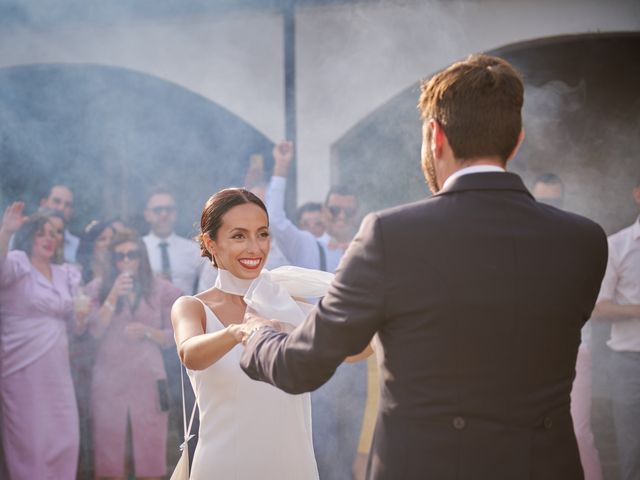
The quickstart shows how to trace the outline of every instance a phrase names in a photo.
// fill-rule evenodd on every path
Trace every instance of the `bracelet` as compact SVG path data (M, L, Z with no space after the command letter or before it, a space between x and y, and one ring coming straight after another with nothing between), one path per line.
M116 311L114 306L110 301L106 300L105 300L103 304L103 306L107 308L112 312Z
M251 330L249 334L246 338L244 342L245 346L257 332L262 329L265 328L265 325L261 325L256 327L255 327Z

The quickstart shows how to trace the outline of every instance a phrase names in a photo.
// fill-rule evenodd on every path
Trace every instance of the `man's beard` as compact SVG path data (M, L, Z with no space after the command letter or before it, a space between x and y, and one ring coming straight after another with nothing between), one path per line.
M426 131L425 147L421 161L422 170L430 190L435 195L440 189L437 178L432 152L430 148L432 135L430 130Z

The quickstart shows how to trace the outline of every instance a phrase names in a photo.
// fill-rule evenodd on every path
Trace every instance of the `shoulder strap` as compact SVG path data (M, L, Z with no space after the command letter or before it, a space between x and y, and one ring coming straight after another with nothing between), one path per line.
M316 240L317 245L318 247L320 259L320 267L319 269L323 271L327 271L326 262L326 255L322 243Z
M188 425L187 426L186 413L185 396L184 377L184 373L185 367L181 363L181 376L182 398L183 422L184 442L180 446L180 450L187 448L188 441L195 436L190 434L195 413L197 405L197 401L195 401Z

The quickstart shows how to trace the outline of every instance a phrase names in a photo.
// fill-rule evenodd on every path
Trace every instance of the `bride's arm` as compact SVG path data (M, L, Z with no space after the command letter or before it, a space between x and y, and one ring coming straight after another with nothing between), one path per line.
M221 358L240 342L242 335L240 330L241 326L236 324L232 324L214 333L205 333L206 316L203 305L196 299L192 297L181 297L173 304L171 316L178 353L182 363L187 368L193 370L202 370L213 364Z

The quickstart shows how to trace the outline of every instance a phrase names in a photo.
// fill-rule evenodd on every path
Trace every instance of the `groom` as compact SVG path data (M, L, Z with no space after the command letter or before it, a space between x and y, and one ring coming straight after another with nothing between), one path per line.
M301 325L287 336L256 317L248 321L241 366L250 377L271 383L290 393L312 391L328 379L345 357L362 351L377 333L382 348L377 351L381 365L381 401L368 470L369 479L504 480L570 480L583 478L569 410L571 389L581 328L593 309L607 261L606 237L598 225L582 217L536 202L517 175L503 171L524 138L521 121L524 85L518 73L505 60L477 54L447 68L423 84L419 105L423 120L422 167L434 196L424 201L368 215L342 261L329 292Z

